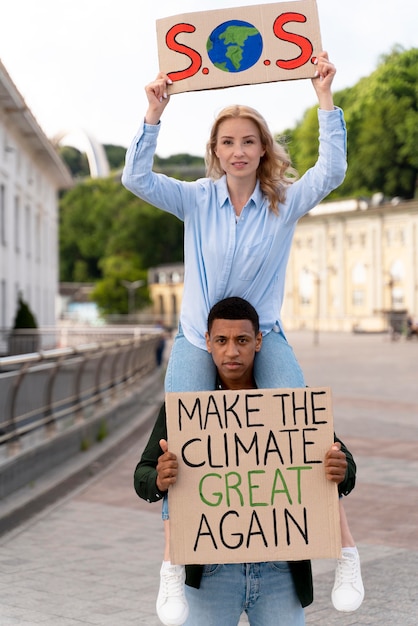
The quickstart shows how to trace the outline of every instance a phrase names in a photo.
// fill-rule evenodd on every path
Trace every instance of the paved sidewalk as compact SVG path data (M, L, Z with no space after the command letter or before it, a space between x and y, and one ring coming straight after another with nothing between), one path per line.
M307 624L340 625L418 626L418 387L417 382L418 342L392 342L384 335L320 335L319 345L315 346L309 333L291 333L289 337L311 386L331 386L336 430L352 450L358 465L357 489L344 501L349 521L360 551L366 596L362 606L356 613L344 614L334 611L330 600L334 571L333 561L314 562L315 603L305 611ZM137 498L132 487L133 470L148 436L145 432L124 454L66 497L27 522L0 538L0 626L78 626L82 625L121 626L132 624L158 625L155 608L163 541L160 505L150 505ZM161 398L155 397L155 407Z

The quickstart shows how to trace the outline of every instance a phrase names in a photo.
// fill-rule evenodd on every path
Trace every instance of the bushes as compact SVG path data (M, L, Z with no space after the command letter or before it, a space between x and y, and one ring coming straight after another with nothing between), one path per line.
M38 327L36 319L31 310L29 306L23 299L21 294L19 294L18 307L15 318L13 329L23 329L36 328Z
M38 327L36 319L29 306L24 300L21 294L19 294L17 310L12 331L9 337L9 355L24 354L38 351L39 347L39 335L37 329Z

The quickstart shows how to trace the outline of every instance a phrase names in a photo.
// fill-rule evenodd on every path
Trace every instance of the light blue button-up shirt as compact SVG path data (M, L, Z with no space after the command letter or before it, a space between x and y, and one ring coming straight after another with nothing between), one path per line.
M283 299L286 267L297 220L315 206L343 181L346 169L346 131L342 109L336 108L332 111L318 110L320 131L318 160L314 166L288 188L285 203L279 205L278 216L271 211L258 183L237 221L229 195L225 176L215 181L206 177L193 182L180 181L152 171L154 154L161 125L142 124L127 153L122 182L133 193L149 203L176 216L184 222L184 252L185 266L184 289L180 320L185 337L194 345L206 350L205 337L208 312L214 304L225 297L239 296L249 301L258 311L262 333L267 334L277 322L281 325L280 314Z

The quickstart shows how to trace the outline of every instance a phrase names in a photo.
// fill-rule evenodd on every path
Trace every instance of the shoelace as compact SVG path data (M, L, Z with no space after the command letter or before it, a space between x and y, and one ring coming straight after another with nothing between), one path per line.
M167 597L179 597L183 598L184 594L182 575L170 570L166 572L162 578L162 581L164 585L164 595Z
M351 584L355 583L358 577L358 563L356 559L350 556L351 557L345 557L337 561L337 572L338 584L345 584L349 583Z

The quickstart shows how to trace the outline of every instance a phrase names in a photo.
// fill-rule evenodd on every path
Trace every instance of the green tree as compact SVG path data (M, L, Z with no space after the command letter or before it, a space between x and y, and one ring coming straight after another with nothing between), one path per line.
M148 268L162 263L181 262L183 258L183 223L173 216L155 208L129 194L129 198L123 210L115 218L112 235L108 242L107 250L108 254L117 255L127 250L134 252L138 256L139 267Z
M406 198L414 198L418 174L418 48L405 51L397 47L388 55L382 57L380 64L372 75L359 81L348 93L343 94L341 101L345 111L348 129L349 168L343 188L347 196L366 190L370 193L381 191L388 197L399 196Z
M167 166L169 167L174 166L192 166L204 166L204 159L201 157L184 153L179 153L166 158L159 157L157 154L155 157L155 164L160 170Z
M416 191L418 172L418 47L405 51L396 46L389 55L383 56L377 69L369 76L362 79L354 86L333 94L335 104L343 108L348 130L348 170L344 183L328 197L368 196L379 190L389 197L398 196L412 199ZM312 107L305 114L302 120L291 134L290 153L300 174L313 165L317 157L317 107Z
M89 179L80 183L64 195L60 204L60 280L72 282L99 282L94 298L104 312L126 312L126 289L117 285L119 279L134 281L149 267L163 263L182 261L183 255L183 224L178 219L151 206L132 195L119 182L109 179ZM146 292L140 291L143 296L139 303L146 301ZM111 291L117 289L114 293L105 295L106 290Z
M74 147L70 146L59 146L58 151L60 156L64 161L67 165L70 170L73 177L78 178L83 178L89 176L89 166L86 154L81 152Z
M138 265L138 259L133 258L133 255L117 256L107 256L100 261L100 266L102 270L103 278L97 282L91 296L104 314L112 314L119 313L126 314L130 312L129 307L129 294L128 289L124 286L123 281L133 282L139 280L143 280L143 285L134 294L134 311L142 308L150 302L148 291L146 284L147 280L147 271L136 269Z
M117 170L122 169L125 161L126 149L125 147L114 145L109 144L105 144L104 148L109 164L110 170Z
M76 178L86 178L90 176L90 173L87 155L76 148L72 146L59 146L58 149L60 155L69 168L72 174ZM119 170L123 168L126 152L126 147L109 144L103 146L109 164L110 170Z
M83 262L83 273L86 280L95 280L101 277L101 271L98 264L100 259L105 256L108 243L108 239L111 234L116 212L123 210L124 202L122 196L127 197L121 185L110 179L89 179L80 183L64 195L60 203L60 280L65 281L76 281L76 267L80 268L80 262Z

